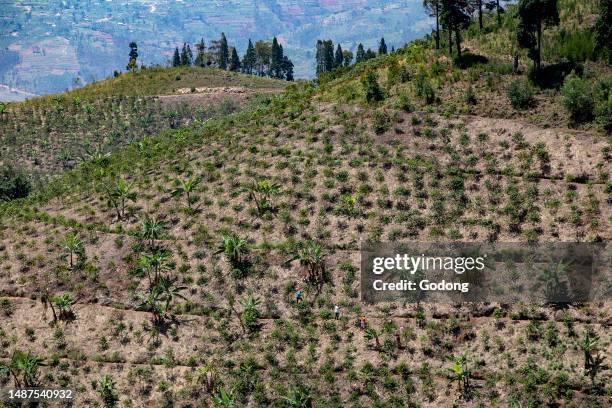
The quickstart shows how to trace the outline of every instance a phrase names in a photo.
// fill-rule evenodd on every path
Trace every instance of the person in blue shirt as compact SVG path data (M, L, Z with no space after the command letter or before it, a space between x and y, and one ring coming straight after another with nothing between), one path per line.
M295 294L296 300L296 304L300 302L302 299L302 291L298 289Z

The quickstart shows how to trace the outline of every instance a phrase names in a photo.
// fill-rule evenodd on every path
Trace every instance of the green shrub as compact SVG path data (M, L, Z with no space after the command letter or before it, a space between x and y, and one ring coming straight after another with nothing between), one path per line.
M431 84L423 72L420 72L417 76L415 82L415 90L416 94L426 102L426 104L430 104L434 102L435 98L435 92Z
M594 90L595 104L595 115L597 123L600 124L607 133L612 133L612 77L608 77L599 81L596 85Z
M376 134L381 134L385 132L390 129L391 121L389 115L383 110L378 110L374 112L373 119L373 128Z
M562 100L562 104L569 113L573 121L578 122L583 122L591 120L593 118L594 108L594 101L592 91L590 85L587 81L580 78L574 75L570 75L566 80L564 85L561 90Z
M382 101L384 98L384 94L378 83L376 76L371 70L365 76L362 81L364 92L365 98L368 103L373 102Z
M507 95L513 107L517 109L522 109L530 107L534 103L534 99L533 90L530 84L525 80L517 80L512 82L509 86L507 90Z
M7 201L20 198L23 198L27 196L31 190L31 184L29 176L21 170L17 169L10 165L5 165L0 170L0 201Z

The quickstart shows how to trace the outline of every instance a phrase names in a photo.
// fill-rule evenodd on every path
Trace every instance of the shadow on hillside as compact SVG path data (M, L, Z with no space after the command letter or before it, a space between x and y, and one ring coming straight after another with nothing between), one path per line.
M485 56L473 54L468 52L464 54L461 58L457 57L454 60L455 66L461 69L466 69L471 67L475 65L483 64L487 64L489 60Z
M544 89L558 89L563 85L565 77L573 71L581 77L583 73L583 68L582 64L570 61L563 61L555 64L544 66L538 71L532 69L529 75L530 80L538 87Z

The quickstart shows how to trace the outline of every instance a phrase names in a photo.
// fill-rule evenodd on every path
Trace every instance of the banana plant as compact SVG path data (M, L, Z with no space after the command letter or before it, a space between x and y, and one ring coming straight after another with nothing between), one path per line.
M32 387L36 385L37 380L38 368L43 365L44 359L30 352L24 352L17 350L13 354L9 363L7 364L0 364L0 373L5 373L13 377L15 387Z
M457 357L453 357L453 366L449 370L451 377L451 382L457 382L459 391L464 395L468 395L470 388L470 381L472 373L468 366L467 353Z
M274 207L271 196L280 194L281 188L279 184L270 181L266 179L259 180L253 181L249 187L249 195L255 202L258 214L261 215L265 212L273 209Z
M109 206L115 209L118 221L122 220L125 215L126 203L129 201L135 201L138 195L133 190L133 182L129 183L123 179L119 179L113 186L105 186L106 193Z
M74 257L79 254L82 254L84 247L83 243L80 239L77 233L70 233L66 238L62 246L67 252L69 256L69 263L70 269L74 269Z
M180 196L185 195L188 207L191 211L192 207L192 195L195 191L201 179L197 178L190 177L184 180L178 178L177 181L178 187L172 192L172 196Z
M53 297L52 302L58 308L59 314L59 319L66 319L69 317L73 316L73 311L72 313L71 307L74 305L75 301L70 294L66 293L58 296Z

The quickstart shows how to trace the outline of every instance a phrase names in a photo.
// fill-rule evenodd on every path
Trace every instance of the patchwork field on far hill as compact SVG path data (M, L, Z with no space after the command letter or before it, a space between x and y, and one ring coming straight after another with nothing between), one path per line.
M17 378L41 386L75 389L77 407L608 407L612 406L611 269L601 268L602 283L596 301L570 304L480 303L386 302L368 305L360 299L360 245L364 243L459 242L485 243L599 242L609 259L612 234L611 125L612 79L609 63L599 60L573 61L568 71L564 57L547 53L542 67L561 81L552 85L531 74L526 51L514 67L512 52L494 42L504 41L514 21L509 11L498 27L495 14L485 13L486 30L468 29L463 59L455 59L429 39L410 43L395 52L324 74L315 82L281 83L218 71L187 69L140 71L69 93L9 106L2 119L4 159L54 176L26 197L0 204L0 368L0 387L15 385L10 373L27 364L29 376L18 370ZM512 286L511 291L536 291L563 279L566 266L552 263L515 269L516 277L532 279L533 287ZM547 44L554 47L558 31L575 32L578 15L592 15L596 3L563 1L560 26L546 31ZM577 118L566 99L576 95L586 101L591 115ZM93 151L79 164L74 156Z
M274 93L281 92L287 83L251 76L244 76L213 69L150 69L122 75L116 78L103 81L66 93L31 99L27 102L7 104L0 116L0 163L14 165L34 173L36 179L42 181L48 176L72 168L77 164L95 158L99 159L123 146L194 121L203 122L213 117L238 112L254 100L263 99Z

